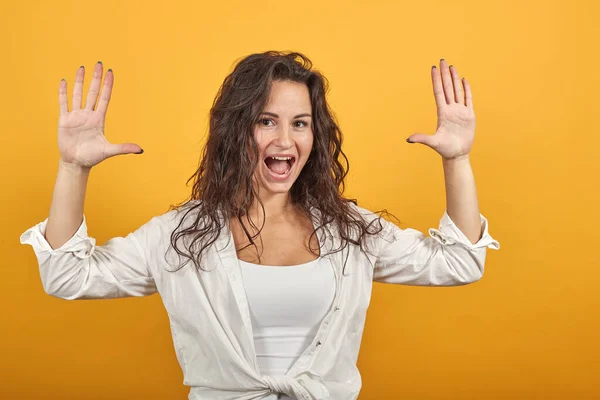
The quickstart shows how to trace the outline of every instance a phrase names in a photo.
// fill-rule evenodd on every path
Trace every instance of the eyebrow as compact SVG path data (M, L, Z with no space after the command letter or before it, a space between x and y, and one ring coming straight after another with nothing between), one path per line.
M310 117L312 118L311 114L307 113L302 113L304 114L299 114L294 117L295 118L306 117ZM280 117L276 114L271 112L265 112L267 111L260 113L262 114L269 115L275 117L275 118L279 118Z

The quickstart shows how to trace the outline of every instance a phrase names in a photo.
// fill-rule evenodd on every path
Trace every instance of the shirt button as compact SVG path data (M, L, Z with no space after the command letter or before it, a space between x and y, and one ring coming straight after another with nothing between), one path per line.
M321 344L321 343L319 340L316 344L316 346L320 346Z
M337 305L334 309L334 311L338 311L340 309Z

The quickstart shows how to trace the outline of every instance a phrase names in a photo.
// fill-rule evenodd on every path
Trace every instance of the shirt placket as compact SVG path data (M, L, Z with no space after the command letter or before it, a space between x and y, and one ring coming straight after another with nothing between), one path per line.
M324 256L329 262L333 269L335 274L336 288L334 298L331 307L323 319L312 342L299 357L289 370L285 375L294 376L306 369L310 362L318 353L321 349L329 333L333 319L338 317L341 309L340 303L341 303L344 286L343 280L344 276L342 273L340 264L333 260L331 255ZM344 254L341 250L338 255Z
M248 301L245 290L243 286L243 279L241 274L241 270L235 249L233 235L230 230L228 233L229 238L229 242L226 248L220 254L221 259L225 268L231 286L236 300L237 305L243 321L245 330L248 338L248 344L250 347L250 352L252 359L253 369L258 372L259 368L255 350L253 332Z

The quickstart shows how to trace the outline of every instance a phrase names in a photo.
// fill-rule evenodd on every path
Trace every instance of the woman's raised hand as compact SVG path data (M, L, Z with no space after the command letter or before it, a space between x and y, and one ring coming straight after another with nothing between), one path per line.
M417 132L406 139L410 143L420 143L426 145L434 150L447 160L467 158L471 150L474 140L476 122L470 85L466 78L460 78L456 68L445 60L441 58L439 70L434 64L431 70L431 75L438 119L436 132L433 136Z
M108 158L117 155L134 153L139 154L143 151L139 145L133 143L113 144L109 143L104 135L105 117L111 95L114 79L113 71L109 69L105 77L101 93L100 89L103 72L102 62L98 62L95 66L92 81L87 96L84 109L82 106L82 93L85 71L83 66L77 70L72 97L72 109L69 113L67 98L67 82L63 79L59 86L59 98L60 114L58 128L58 141L61 160L66 163L85 168L90 168ZM100 93L100 98L96 107L96 102Z

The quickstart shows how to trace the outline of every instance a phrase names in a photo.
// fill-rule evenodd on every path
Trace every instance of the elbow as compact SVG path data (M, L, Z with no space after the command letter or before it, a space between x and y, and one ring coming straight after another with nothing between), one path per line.
M473 269L475 270L470 271L470 273L462 277L461 282L461 284L465 285L474 283L480 280L483 276L483 271L478 269Z
M57 273L60 268L57 264L45 269L43 267L40 272L42 285L45 293L51 296L62 299L71 300L80 298L82 284L84 277L82 271L72 272L71 274L65 273Z
M458 272L454 269L449 280L447 280L445 286L461 286L471 284L476 282L480 280L483 276L483 272L476 270L462 271Z
M77 295L78 290L74 290L63 285L59 285L55 283L51 283L47 281L42 281L42 285L45 293L53 297L60 298L58 299L73 300L79 298Z
M465 285L474 283L482 279L484 273L485 250L476 252L467 251L453 252L448 252L445 256L447 267L450 272L452 279L454 285Z
M45 293L51 296L59 299L68 300L72 300L77 299L77 297L64 292L56 291L45 289L44 288Z

